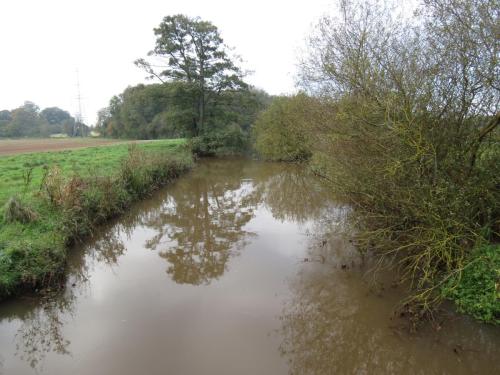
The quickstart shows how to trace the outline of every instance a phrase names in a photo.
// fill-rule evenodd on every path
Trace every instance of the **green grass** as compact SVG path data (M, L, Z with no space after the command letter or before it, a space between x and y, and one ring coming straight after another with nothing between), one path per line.
M63 274L68 246L72 241L90 234L95 226L111 217L120 213L133 201L139 199L177 176L192 165L192 157L185 140L162 140L138 144L132 147L124 144L54 152L37 153L0 157L0 206L2 210L0 217L0 300L26 289L49 285ZM6 215L6 201L14 195L22 208L34 213L35 219L28 223L12 220L13 215Z
M25 195L29 199L31 194L39 189L41 180L44 173L45 167L59 166L63 174L67 176L78 174L82 176L103 175L111 175L120 164L121 160L127 156L129 144L119 144L49 152L41 152L0 157L0 207L12 196L23 193L25 189L25 175L32 168L32 178ZM137 143L137 147L148 152L162 151L168 149L175 149L186 142L184 139L174 139L172 140L160 140L141 143Z

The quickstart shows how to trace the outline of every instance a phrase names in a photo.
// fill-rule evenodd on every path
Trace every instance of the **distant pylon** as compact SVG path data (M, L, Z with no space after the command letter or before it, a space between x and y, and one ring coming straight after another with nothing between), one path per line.
M76 71L77 85L77 98L76 98L78 102L78 111L76 114L75 119L76 119L73 131L73 136L76 136L77 132L77 126L80 126L80 134L82 138L84 136L83 131L83 124L84 120L82 112L82 107L81 100L82 100L80 88L80 87L79 71L77 67Z

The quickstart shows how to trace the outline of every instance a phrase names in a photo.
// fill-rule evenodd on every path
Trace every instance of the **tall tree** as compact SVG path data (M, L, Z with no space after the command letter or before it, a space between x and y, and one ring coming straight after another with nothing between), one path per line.
M48 107L40 112L40 116L44 123L43 122L41 133L42 135L47 136L51 134L62 133L69 135L73 135L74 131L75 124L75 120L68 112L57 107Z
M40 127L42 122L39 115L40 110L38 106L32 102L26 101L23 106L13 110L11 113L12 119L6 128L6 135L12 137L39 136L40 134Z
M40 114L49 124L53 125L58 124L62 124L66 121L71 119L72 117L68 112L57 107L50 107L43 109L40 113Z
M163 82L170 80L184 81L196 88L194 102L196 106L196 116L193 120L197 134L205 130L207 109L215 104L220 94L226 90L236 90L247 87L242 80L243 74L230 57L227 48L222 39L216 26L197 17L193 18L183 15L165 16L159 27L153 30L157 37L155 48L147 54L162 61L158 64L142 59L135 60L135 64L145 70L151 78L156 78Z

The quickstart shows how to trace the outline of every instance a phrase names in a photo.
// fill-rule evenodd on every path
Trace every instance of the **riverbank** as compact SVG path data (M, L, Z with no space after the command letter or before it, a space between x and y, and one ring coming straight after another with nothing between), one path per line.
M138 200L177 177L193 165L192 155L184 140L163 140L147 143L98 147L67 151L25 154L1 158L0 171L2 178L0 185L0 204L2 211L0 222L0 300L27 290L32 290L55 283L63 273L70 244L92 233L96 226L112 217L120 214L133 202Z

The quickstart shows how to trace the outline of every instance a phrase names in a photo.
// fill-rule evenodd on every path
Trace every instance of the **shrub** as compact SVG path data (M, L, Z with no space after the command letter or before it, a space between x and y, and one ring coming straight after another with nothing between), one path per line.
M302 63L301 80L305 87L320 103L309 116L308 135L313 154L311 163L315 171L328 179L336 193L349 200L354 208L352 217L361 249L371 249L393 261L400 272L399 277L411 286L407 302L414 303L420 312L432 310L442 300L441 283L464 269L466 279L481 282L469 275L470 254L477 243L496 243L499 237L500 115L498 108L498 59L494 57L498 50L494 27L499 21L492 1L480 0L474 2L425 0L417 20L403 21L394 17L395 12L375 1L359 1L341 2L339 18L324 17L310 40L310 53ZM484 262L484 273L493 263Z
M308 119L309 99L305 94L300 94L292 97L280 97L275 99L269 107L269 108L260 114L255 123L253 133L255 140L255 148L258 154L265 159L277 161L296 161L305 160L309 158L311 154L311 149L310 140L308 136Z
M149 154L139 149L134 145L130 145L127 157L123 160L118 173L114 176L83 178L77 175L68 178L64 178L57 167L49 170L42 184L48 202L61 212L62 218L62 229L67 238L66 242L91 234L94 226L113 216L121 213L130 202L146 195L158 188L187 169L191 167L191 158L187 151L180 152L181 157L174 157L169 153L163 153L159 151L153 154Z
M222 156L243 154L247 152L249 147L249 136L236 124L233 123L226 126L209 130L196 137L193 137L190 141L190 146L194 154L201 156Z

